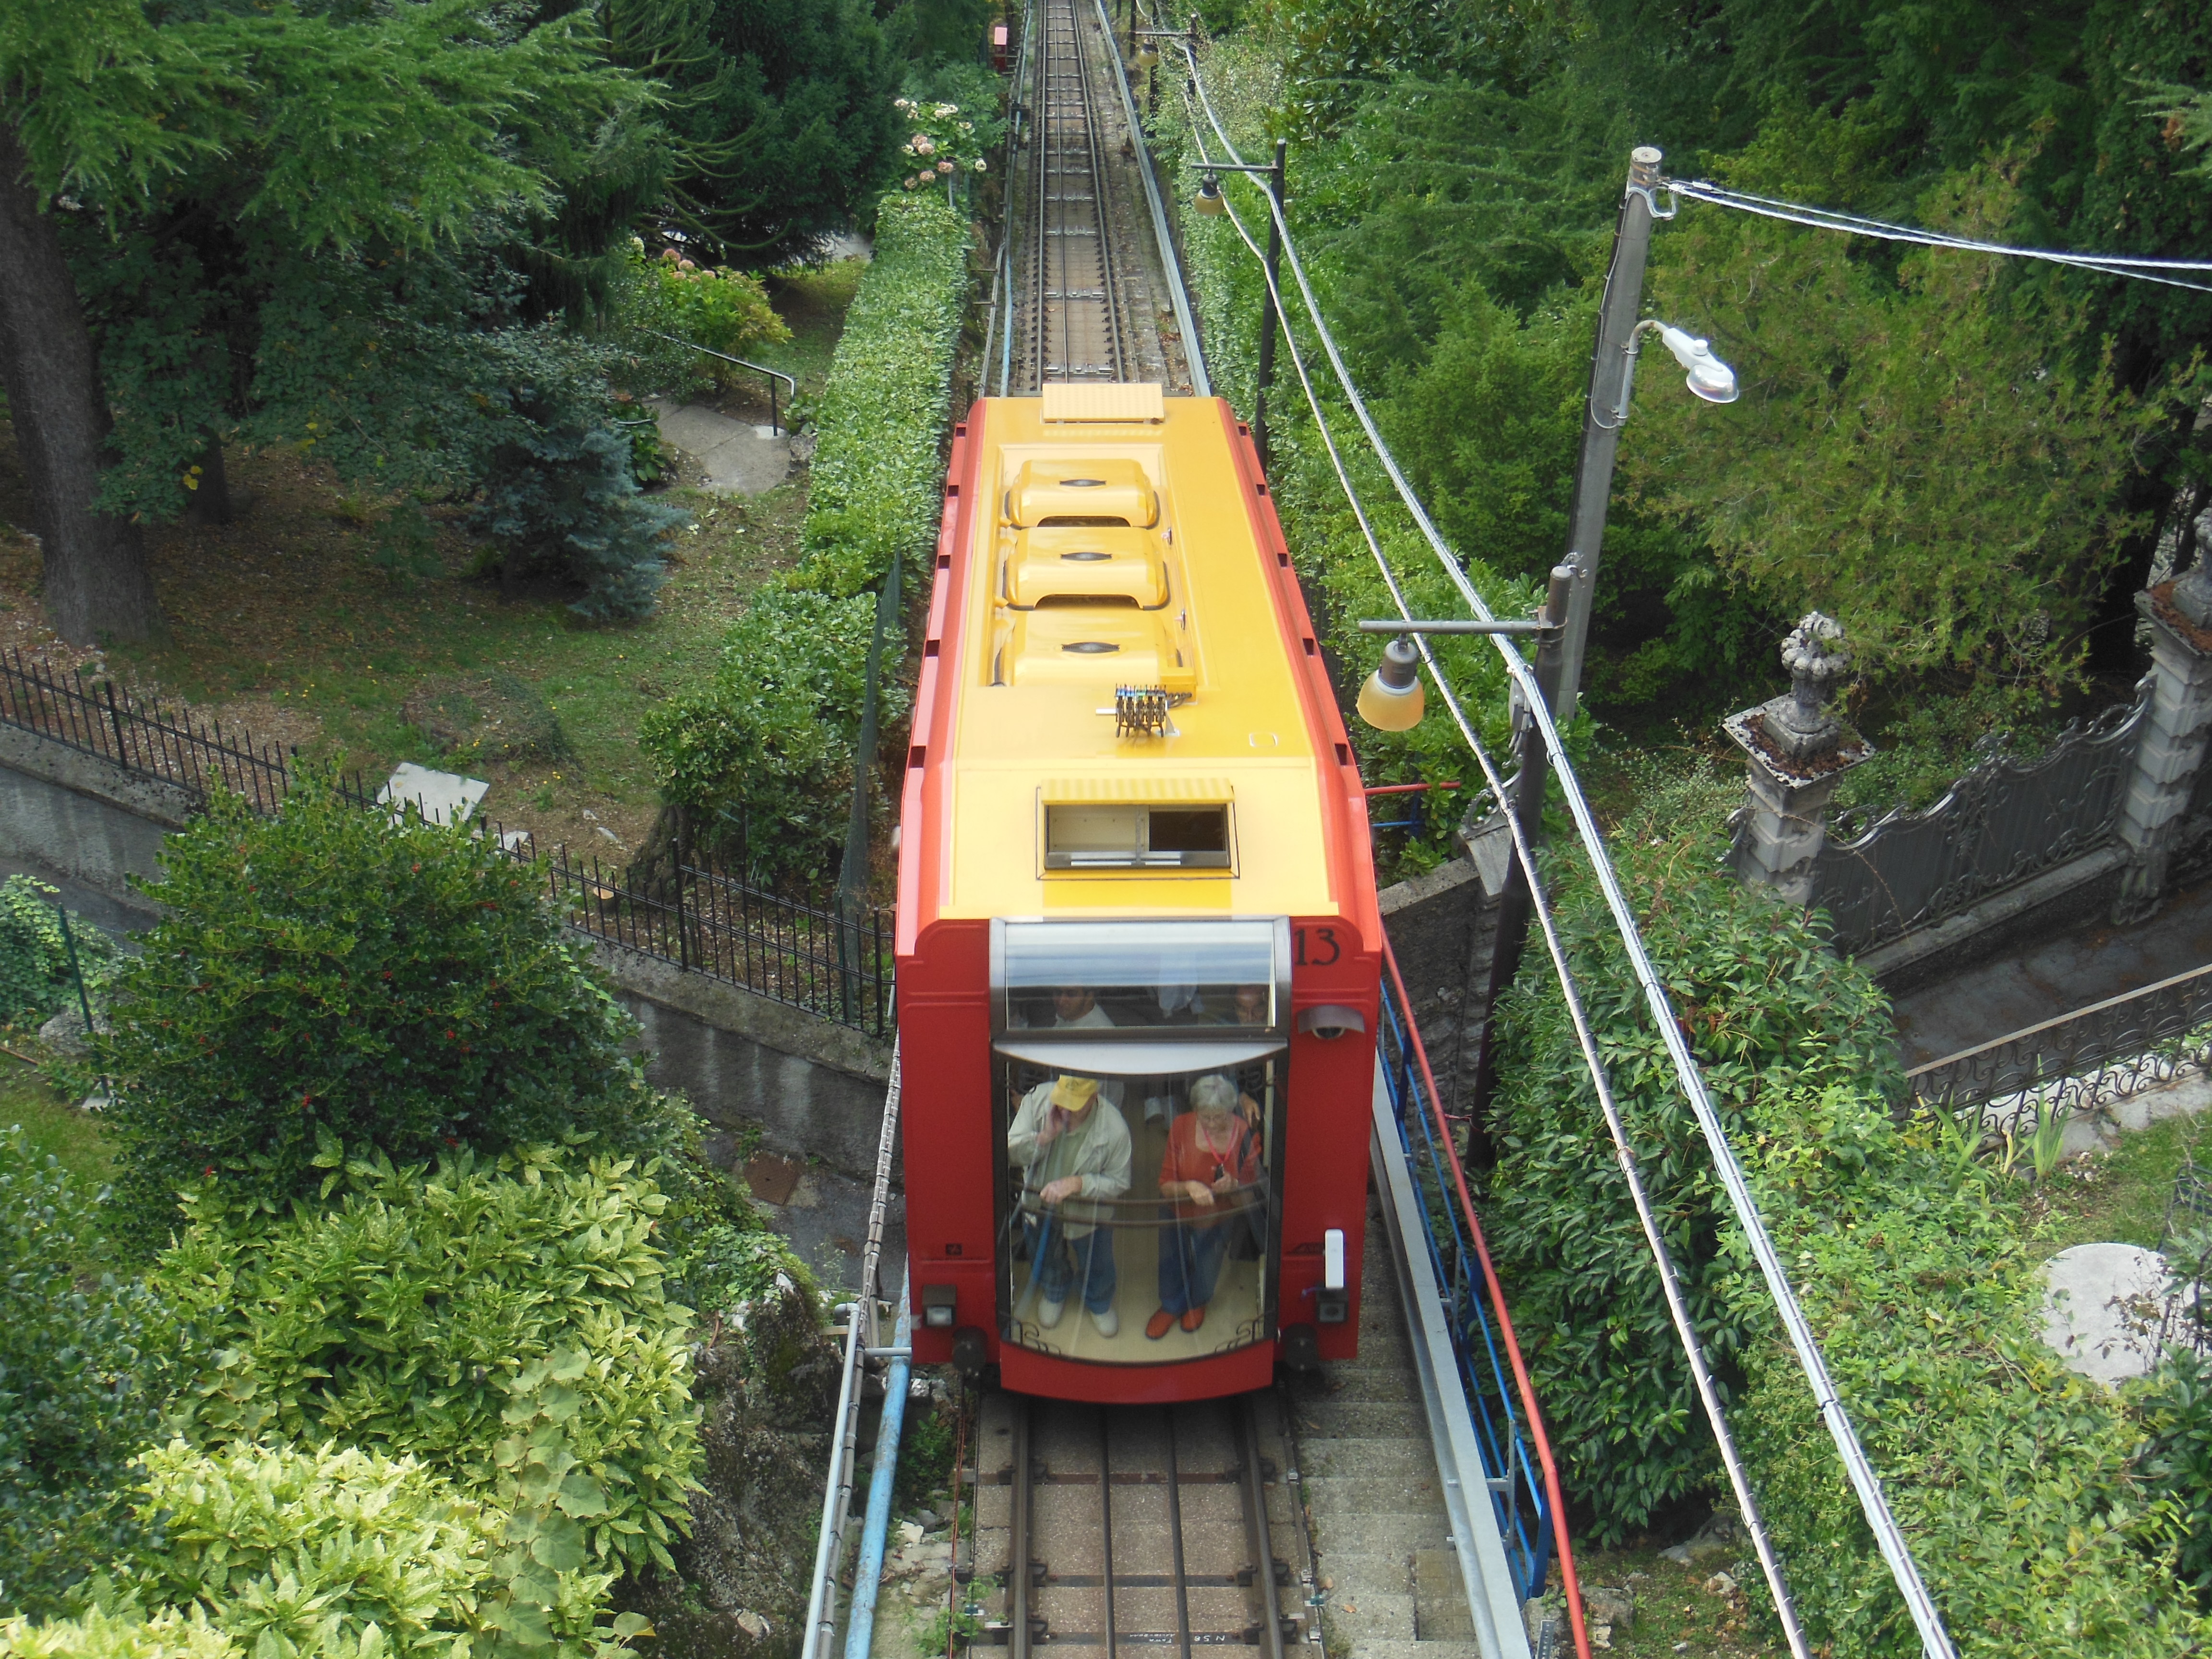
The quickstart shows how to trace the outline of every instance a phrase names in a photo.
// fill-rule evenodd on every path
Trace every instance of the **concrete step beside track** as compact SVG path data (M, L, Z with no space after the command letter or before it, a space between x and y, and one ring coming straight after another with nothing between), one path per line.
M1371 1200L1367 1249L1362 1267L1359 1357L1292 1388L1293 1425L1321 1574L1329 1587L1324 1617L1331 1651L1347 1650L1352 1659L1478 1659L1464 1595L1449 1549L1450 1534L1385 1231Z

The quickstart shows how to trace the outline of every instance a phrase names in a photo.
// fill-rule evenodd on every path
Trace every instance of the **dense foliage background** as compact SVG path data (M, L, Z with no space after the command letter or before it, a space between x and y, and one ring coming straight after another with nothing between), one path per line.
M1225 8L1200 56L1215 113L1249 159L1287 137L1292 222L1331 326L1417 490L1496 605L1520 611L1565 545L1594 319L1631 147L1660 146L1669 174L2019 244L2201 259L2212 251L2212 183L2203 151L2212 27L2200 7L2081 0L1928 9L1869 2L1798 12L1737 0L1692 11L1627 0L1403 7L1356 0ZM1993 726L2022 733L2116 696L2132 675L2132 608L2176 490L2212 476L2203 349L2212 338L2212 295L2052 267L1847 240L1689 203L1656 230L1644 309L1705 336L1740 373L1741 401L1719 409L1688 398L1666 360L1645 360L1607 530L1587 691L1598 718L1645 740L1690 732L1779 689L1773 646L1814 605L1844 620L1866 674L1852 712L1882 744L1936 755L1924 769L1900 758L1852 786L1881 793L1932 780ZM1269 402L1281 507L1327 609L1348 617L1388 604L1287 362ZM1206 312L1208 360L1239 408L1249 408L1261 289L1254 258L1224 221L1186 215L1182 227ZM1422 601L1431 564L1381 480L1346 456L1386 546ZM1370 769L1392 779L1455 775L1464 763L1404 739L1357 733ZM1194 164L1193 110L1164 70L1154 137L1175 167ZM1503 701L1480 648L1448 659L1471 705ZM1258 188L1233 177L1223 185L1256 237L1267 217ZM1440 816L1407 852L1413 865L1443 851ZM1315 361L1334 430L1357 432Z

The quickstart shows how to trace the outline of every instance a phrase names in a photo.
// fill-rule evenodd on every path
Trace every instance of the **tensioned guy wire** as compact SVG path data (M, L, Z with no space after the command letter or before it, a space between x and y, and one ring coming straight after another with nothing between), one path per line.
M1926 1659L1956 1659L1954 1648L1829 1374L1814 1335L1660 977L1651 962L1595 819L1532 672L1508 637L1492 635L1492 641L1517 686L1560 781L1563 795L1654 1021L1721 1181L1886 1565L1920 1636ZM1376 428L1328 329L1281 208L1267 198L1289 264L1324 352L1375 453L1444 570L1474 616L1485 621L1495 618L1414 494ZM1194 52L1186 41L1182 47L1193 87L1224 151L1241 162L1208 99Z
M1692 1373L1694 1384L1795 1659L1811 1659L1786 1577L1749 1483L1684 1295L1671 1253L1664 1241L1626 1127L1620 1113L1525 831L1516 813L1506 812L1516 857L1528 883L1531 899L1627 1188L1658 1273L1669 1316ZM1279 289L1270 281L1269 295L1282 324L1282 336L1337 476L1401 617L1411 621L1412 612L1374 534L1340 457L1284 312ZM1467 745L1476 758L1496 800L1506 800L1506 786L1431 653L1426 635L1415 634L1413 640ZM1232 206L1224 200L1225 214L1265 273L1261 251ZM1578 1637L1582 1609L1576 1606Z
M2212 262L2160 258L2011 246L1735 191L1705 180L1686 181L1662 179L1659 187L1678 197L1808 228L1948 250L2023 258L2097 271L2102 274L2212 293L2212 283L2189 282L2157 273L2166 271L2212 272Z

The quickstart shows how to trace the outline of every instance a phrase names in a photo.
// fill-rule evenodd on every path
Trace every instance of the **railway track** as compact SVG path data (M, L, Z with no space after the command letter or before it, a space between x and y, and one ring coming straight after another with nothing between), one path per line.
M1142 182L1117 79L1124 71L1095 0L1035 0L1024 91L1029 118L1009 222L1014 240L1012 349L1006 353L1001 395L1032 395L1047 383L1161 382L1171 392L1190 391L1189 375L1141 196Z
M1280 1471L1296 1468L1276 1396L1267 1393L1152 1407L1079 1404L997 1393L986 1399L978 1426L976 1567L997 1583L986 1605L987 1628L1018 1659L1060 1648L1083 1649L1110 1659L1118 1652L1248 1647L1277 1659L1310 1638L1313 1570L1299 1510Z

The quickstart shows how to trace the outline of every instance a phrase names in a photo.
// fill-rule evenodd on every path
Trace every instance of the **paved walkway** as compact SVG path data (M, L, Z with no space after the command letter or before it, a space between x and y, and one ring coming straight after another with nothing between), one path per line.
M659 398L647 402L659 421L662 440L695 459L708 474L707 489L717 493L753 495L770 489L783 483L792 461L789 433L772 434L767 427L741 422L696 404L678 406Z
M1942 1058L2082 1007L2212 963L2212 878L2172 896L2148 922L2128 928L2092 923L1899 998L1895 1012L1908 1067Z

